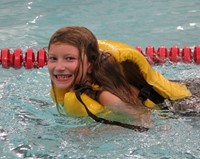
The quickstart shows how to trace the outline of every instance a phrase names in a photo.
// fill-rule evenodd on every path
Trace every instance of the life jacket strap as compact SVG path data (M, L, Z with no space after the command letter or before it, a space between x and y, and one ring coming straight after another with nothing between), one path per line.
M156 104L158 104L163 103L165 98L163 97L152 88L152 86L146 86L144 87L140 90L138 97L143 101L143 102L147 100L148 99L149 99Z
M86 110L86 111L91 118L97 122L103 123L106 124L119 126L125 128L130 129L141 132L148 131L146 130L150 129L142 126L140 126L124 123L122 123L118 121L114 121L105 119L97 116L91 112L83 101L81 97L81 94L85 92L85 91L89 89L91 90L93 88L89 86L79 85L77 85L75 90L75 94L78 100L82 103Z

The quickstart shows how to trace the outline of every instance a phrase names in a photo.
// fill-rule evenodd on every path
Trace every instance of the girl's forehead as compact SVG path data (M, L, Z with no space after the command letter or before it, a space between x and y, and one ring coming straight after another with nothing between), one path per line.
M74 53L78 53L79 51L80 50L76 47L70 44L64 43L53 43L55 44L51 44L49 48L49 52L54 51L59 51L57 52L62 51L63 52L64 51Z
M76 46L69 43L57 42L53 43L50 45L50 48L57 47L64 47L71 46L69 47L79 48L77 47Z

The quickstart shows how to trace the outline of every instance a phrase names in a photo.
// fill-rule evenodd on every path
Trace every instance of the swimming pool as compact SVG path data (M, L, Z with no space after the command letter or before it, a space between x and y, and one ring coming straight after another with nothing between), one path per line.
M102 125L96 123L89 119L66 117L60 116L51 100L49 96L49 92L50 82L46 66L45 68L28 70L23 68L17 70L0 68L0 158L96 158L130 158L147 159L151 158L155 159L159 158L200 158L200 136L199 132L200 128L200 121L199 117L185 117L175 116L167 112L155 112L153 115L153 128L147 132L139 133L124 129L99 132L95 129ZM72 0L65 1L61 0L37 0L33 1L27 0L22 1L12 0L4 0L0 2L0 9L1 13L0 18L0 48L8 47L12 50L18 47L25 51L29 46L35 50L41 47L47 46L48 40L52 33L60 27L67 25L82 25L87 27L95 33L98 39L107 39L121 41L129 44L133 46L140 45L143 49L150 44L156 48L162 45L169 47L177 45L181 48L185 46L192 46L199 45L200 22L199 17L200 13L199 6L199 0L188 1L170 0L166 1L158 0L123 1L117 0L110 1L104 0L99 1L95 0L88 0L84 1ZM182 63L175 65L154 66L170 79L200 78L200 72L199 65ZM90 133L82 131L81 127L86 127L91 125Z

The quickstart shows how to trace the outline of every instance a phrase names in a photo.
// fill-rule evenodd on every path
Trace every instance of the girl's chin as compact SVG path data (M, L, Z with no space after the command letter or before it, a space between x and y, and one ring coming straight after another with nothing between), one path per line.
M55 86L60 89L65 89L65 90L70 88L71 84L68 83L64 83L54 82Z
M62 85L55 85L58 89L67 90L70 88L65 85L64 86Z

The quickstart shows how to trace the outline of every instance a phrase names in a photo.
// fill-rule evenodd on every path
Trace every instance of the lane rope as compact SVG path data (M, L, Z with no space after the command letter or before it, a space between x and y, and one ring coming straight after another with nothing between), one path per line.
M147 46L144 52L140 46L136 46L135 48L145 56L151 65L161 65L166 63L167 61L173 64L174 63L182 62L188 64L194 63L195 64L200 64L200 45L197 45L199 46L195 46L192 50L192 48L188 46L183 47L182 49L177 46L174 46L170 48L166 48L165 46L161 46L157 49L156 49L152 46ZM35 52L32 48L28 48L24 53L21 48L16 48L13 52L8 48L4 48L0 50L0 65L2 65L2 68L8 68L12 67L15 69L19 69L23 67L27 69L38 68L45 67L47 64L47 53L44 48L40 48Z

